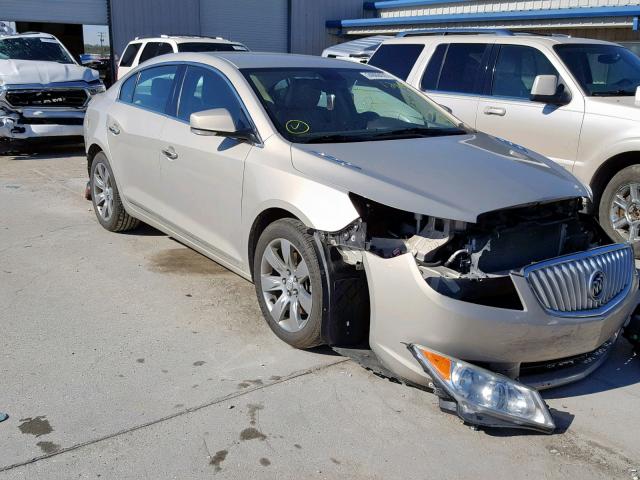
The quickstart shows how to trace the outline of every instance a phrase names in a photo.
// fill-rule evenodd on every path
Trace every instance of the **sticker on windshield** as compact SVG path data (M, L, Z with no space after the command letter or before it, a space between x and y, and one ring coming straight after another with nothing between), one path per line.
M383 72L369 71L362 71L364 72L360 72L362 76L370 80L395 80L395 78L391 75L387 73Z
M285 127L288 132L295 135L305 134L310 131L310 126L306 122L299 120L290 120L286 122Z

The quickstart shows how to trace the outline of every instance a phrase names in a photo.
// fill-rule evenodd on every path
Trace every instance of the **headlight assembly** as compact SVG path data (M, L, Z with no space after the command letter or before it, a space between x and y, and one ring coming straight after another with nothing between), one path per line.
M106 88L104 84L100 83L95 85L91 85L89 88L89 92L92 96L100 93L104 93L106 92Z
M504 376L415 344L409 344L408 348L416 359L433 380L436 388L440 389L457 403L456 413L467 423L480 426L522 428L551 433L555 430L555 424L546 405L537 391Z

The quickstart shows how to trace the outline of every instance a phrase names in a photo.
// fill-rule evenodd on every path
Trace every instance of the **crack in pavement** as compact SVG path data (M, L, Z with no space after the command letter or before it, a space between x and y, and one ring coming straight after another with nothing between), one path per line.
M155 425L213 406L224 402L233 399L301 377L312 374L352 360L348 358L343 358L338 361L312 368L292 373L279 379L249 388L244 389L239 392L234 392L199 405L187 408L181 411L141 424L120 430L116 432L60 449L55 452L34 457L28 460L5 466L0 466L0 473L31 464L107 440L111 439Z

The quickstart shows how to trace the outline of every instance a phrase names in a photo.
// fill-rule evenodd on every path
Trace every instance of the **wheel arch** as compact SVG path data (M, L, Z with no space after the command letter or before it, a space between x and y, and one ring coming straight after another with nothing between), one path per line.
M614 155L601 164L591 179L590 186L593 192L594 198L594 210L597 215L598 207L602 194L610 180L621 170L629 166L636 164L640 164L640 151L634 150Z
M248 262L250 271L251 279L254 280L254 262L253 260L256 247L260 236L267 226L276 221L285 218L292 218L306 223L298 217L300 216L293 213L288 209L280 207L270 207L260 212L254 220L249 231L248 240Z
M103 150L98 144L94 143L92 144L91 144L87 150L87 168L89 176L91 173L91 169L93 161L95 157L98 153L103 152Z

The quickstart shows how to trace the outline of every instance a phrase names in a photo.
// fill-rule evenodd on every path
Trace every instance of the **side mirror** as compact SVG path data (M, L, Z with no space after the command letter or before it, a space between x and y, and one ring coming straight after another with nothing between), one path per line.
M218 108L192 113L190 117L190 125L192 133L199 135L227 137L245 141L255 142L256 140L254 133L251 129L246 129L238 130L231 114L226 108Z
M549 104L562 105L568 103L568 98L563 89L559 92L558 83L558 77L554 75L537 75L534 80L530 95L530 100Z

